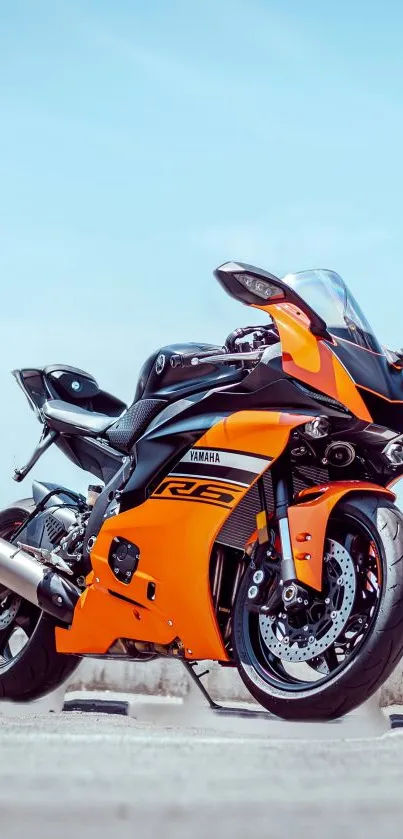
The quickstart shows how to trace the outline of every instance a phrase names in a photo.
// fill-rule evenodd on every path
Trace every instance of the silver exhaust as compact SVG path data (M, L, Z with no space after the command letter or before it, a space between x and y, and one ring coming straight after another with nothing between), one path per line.
M0 538L0 584L64 623L71 624L75 606L82 592L76 585L42 564L31 556L24 550Z

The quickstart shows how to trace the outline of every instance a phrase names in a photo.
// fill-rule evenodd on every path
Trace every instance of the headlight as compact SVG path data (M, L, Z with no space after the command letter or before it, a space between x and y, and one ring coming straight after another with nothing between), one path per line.
M327 436L329 432L330 427L330 423L326 417L320 416L305 424L304 429L304 433L309 437L316 439L322 438Z
M402 437L398 437L392 441L384 448L383 453L392 465L395 466L403 465L403 441Z
M268 300L272 298L284 299L284 294L279 287L269 282L251 274L245 273L235 273L234 275L239 282L258 297L264 300Z

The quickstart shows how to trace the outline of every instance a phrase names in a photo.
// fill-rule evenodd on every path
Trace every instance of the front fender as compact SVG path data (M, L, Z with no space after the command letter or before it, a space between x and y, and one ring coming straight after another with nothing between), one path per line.
M385 495L394 501L397 497L390 490L378 485L366 482L356 481L346 481L313 487L302 491L297 498L297 503L288 509L288 519L297 579L302 583L318 590L322 589L322 571L325 539L329 518L334 508L341 499L350 494L358 491Z

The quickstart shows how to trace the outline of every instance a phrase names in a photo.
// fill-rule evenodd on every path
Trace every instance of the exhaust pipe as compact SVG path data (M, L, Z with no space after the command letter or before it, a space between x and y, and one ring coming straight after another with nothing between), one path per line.
M75 607L82 591L70 581L40 563L25 551L0 538L0 584L14 592L24 599L32 603L48 614L67 624L72 622Z

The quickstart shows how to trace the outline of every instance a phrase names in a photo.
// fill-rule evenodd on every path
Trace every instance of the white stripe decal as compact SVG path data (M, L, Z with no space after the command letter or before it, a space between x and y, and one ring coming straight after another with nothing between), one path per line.
M171 479L179 478L192 478L212 481L217 482L222 482L237 485L244 488L249 486L249 483L239 482L241 481L235 481L230 478L221 478L217 475L213 476L205 474L201 475L194 475L187 473L181 473L176 472L168 474Z
M187 452L179 463L197 463L214 464L230 468L234 468L257 474L259 474L266 469L271 462L272 458L265 458L222 450L204 449L196 447Z

